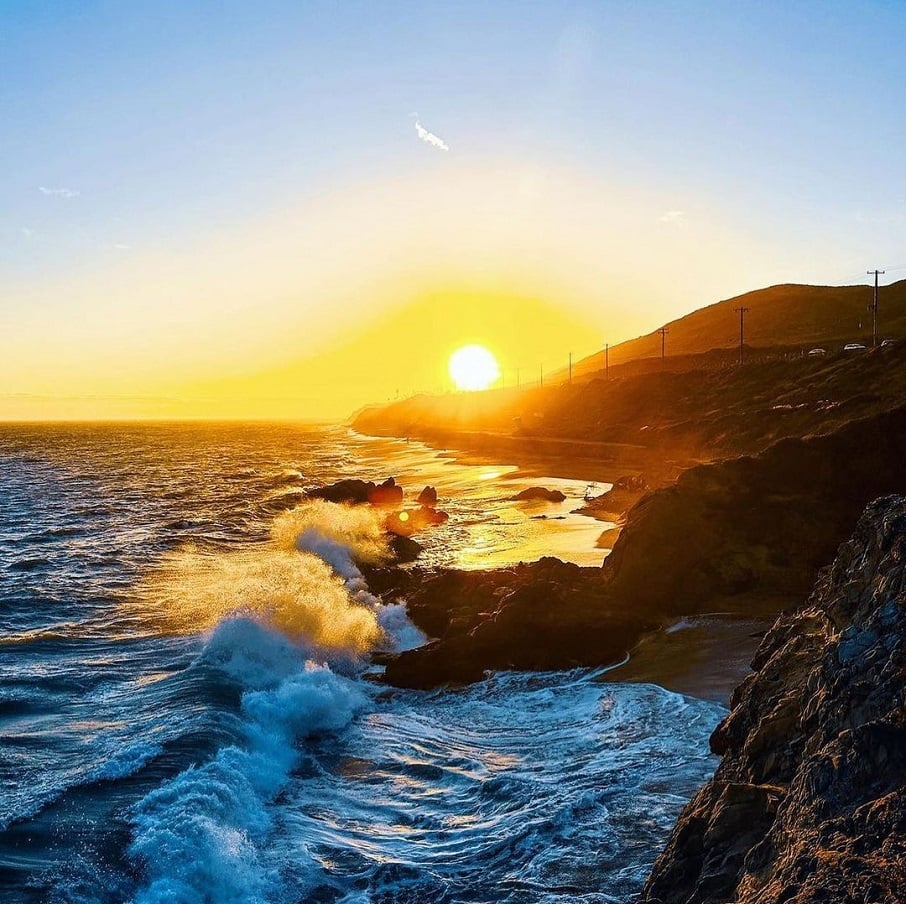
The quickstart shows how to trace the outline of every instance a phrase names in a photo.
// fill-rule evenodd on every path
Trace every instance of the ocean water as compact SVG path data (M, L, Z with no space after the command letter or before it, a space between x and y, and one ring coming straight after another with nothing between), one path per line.
M594 542L603 525L569 513L579 505L585 483L544 480L569 496L563 506L513 503L512 494L534 482L507 466L467 466L416 444L356 436L345 429L290 425L0 426L0 899L4 902L440 902L631 901L682 805L714 769L706 739L723 712L720 706L647 685L613 683L604 672L498 673L476 686L420 693L384 687L369 653L421 642L402 605L383 606L370 593L354 562L380 559L383 539L375 513L304 501L303 489L343 477L398 478L413 495L426 483L436 484L451 520L424 537L426 563L484 567L553 554L585 564L601 563Z

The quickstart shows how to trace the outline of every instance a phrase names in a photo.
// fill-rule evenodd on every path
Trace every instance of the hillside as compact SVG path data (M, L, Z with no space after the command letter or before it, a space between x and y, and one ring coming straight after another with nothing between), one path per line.
M365 433L416 437L437 444L517 456L542 444L574 457L582 451L602 461L616 456L628 466L665 456L710 460L731 455L757 453L778 439L830 432L856 419L873 416L900 406L906 401L906 341L891 347L834 353L823 357L777 358L739 366L673 371L667 368L625 377L600 378L552 387L416 397L359 412L352 425Z
M704 307L667 324L667 356L698 355L713 349L737 347L739 339L739 317L735 309L746 306L745 337L747 346L754 348L781 346L824 346L832 348L854 341L870 342L871 336L871 317L868 307L872 298L872 287L866 285L837 287L784 284L757 290ZM906 279L881 288L879 294L879 337L906 338ZM618 365L641 358L658 357L661 353L661 336L654 332L613 346L609 352L610 365ZM604 356L603 351L574 364L574 377L590 374L604 369Z

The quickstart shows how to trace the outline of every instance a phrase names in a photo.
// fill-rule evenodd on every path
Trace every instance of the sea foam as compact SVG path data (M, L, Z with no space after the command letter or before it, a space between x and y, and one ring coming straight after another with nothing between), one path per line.
M210 628L196 665L214 669L240 687L241 735L202 766L189 768L147 796L134 808L129 856L141 867L145 882L134 898L137 904L270 901L282 882L279 871L262 856L259 842L271 829L269 806L300 760L299 741L345 728L368 700L352 679L334 671L363 663L363 654L379 645L405 649L424 640L399 605L384 606L369 590L355 560L382 562L387 554L381 527L373 514L319 502L278 518L269 544L218 555L183 549L169 558L146 589L146 597L186 630Z
M128 854L142 867L146 882L133 899L139 904L163 902L255 902L268 900L280 885L280 874L261 856L258 841L267 836L272 821L267 807L281 789L300 757L297 741L344 728L367 701L353 681L298 655L293 669L293 655L283 639L247 618L228 622L214 633L201 658L215 661L235 680L250 686L241 696L242 735L235 743L220 749L213 759L200 767L188 769L144 798L132 814L133 835Z

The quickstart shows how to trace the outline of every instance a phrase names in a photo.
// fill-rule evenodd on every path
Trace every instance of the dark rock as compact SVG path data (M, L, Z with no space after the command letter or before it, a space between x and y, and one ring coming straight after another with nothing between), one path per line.
M436 509L425 507L414 509L407 509L390 513L385 519L384 525L386 530L393 534L407 537L421 530L444 523L450 517L447 513Z
M756 669L733 694L731 712L712 735L711 748L724 757L715 775L685 808L646 885L641 901L647 904L715 903L762 904L875 901L892 904L906 900L906 497L886 497L868 506L852 538L841 546L834 564L822 573L805 609L780 617L764 639L752 665Z
M397 535L393 535L389 541L389 545L397 562L404 563L415 561L423 550L421 544L407 536ZM371 581L369 578L369 586L371 586Z
M560 502L564 501L567 497L560 491L536 486L523 490L512 497L512 501L537 501Z
M626 475L620 477L614 481L611 492L617 490L631 491L637 493L644 493L650 488L642 475Z
M375 486L372 482L368 482L358 479L345 479L324 487L308 490L306 494L309 498L321 499L335 503L364 504L368 502L369 494Z
M438 499L437 490L432 486L428 485L422 490L417 498L418 504L423 506L432 507L436 506Z
M403 498L403 488L396 484L395 479L391 477L381 484L357 479L344 479L324 487L308 490L306 496L336 503L356 505L369 503L373 505L386 506L401 505Z
M675 615L711 609L717 599L732 606L733 597L757 595L793 605L808 594L820 568L828 564L869 501L883 494L906 491L906 407L868 420L854 422L830 435L782 440L759 455L698 466L683 473L674 485L648 493L630 511L611 555L604 562L605 577L613 593L641 607Z
M397 485L394 478L390 477L382 483L370 489L368 495L368 502L373 505L382 506L390 506L401 505L403 501L403 490L401 486Z
M491 571L438 570L414 575L406 597L409 616L434 641L418 649L402 653L387 665L385 679L399 686L427 688L446 683L466 683L482 679L487 670L514 669L557 669L613 663L620 660L642 632L655 624L625 607L615 606L601 591L600 571L545 558L536 563Z

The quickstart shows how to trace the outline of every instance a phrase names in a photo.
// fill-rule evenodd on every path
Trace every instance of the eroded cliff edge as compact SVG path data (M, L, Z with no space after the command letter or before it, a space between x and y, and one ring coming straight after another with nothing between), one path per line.
M852 537L840 547L835 562L822 573L804 608L779 618L764 639L752 664L754 672L734 691L729 714L712 735L711 748L723 758L714 776L684 809L663 853L656 861L641 900L645 904L782 904L825 902L895 902L906 901L906 496L887 496L868 505Z
M478 681L488 669L546 669L618 663L645 633L683 617L712 612L732 613L777 612L798 606L870 500L885 494L906 492L906 407L873 417L854 422L831 434L781 440L760 454L702 465L684 472L674 485L649 493L631 509L621 535L602 569L582 569L549 560L495 572L433 573L414 572L401 587L383 587L380 575L368 576L373 589L406 599L410 617L433 641L389 662L385 678L391 683L409 687L433 687L443 683Z

